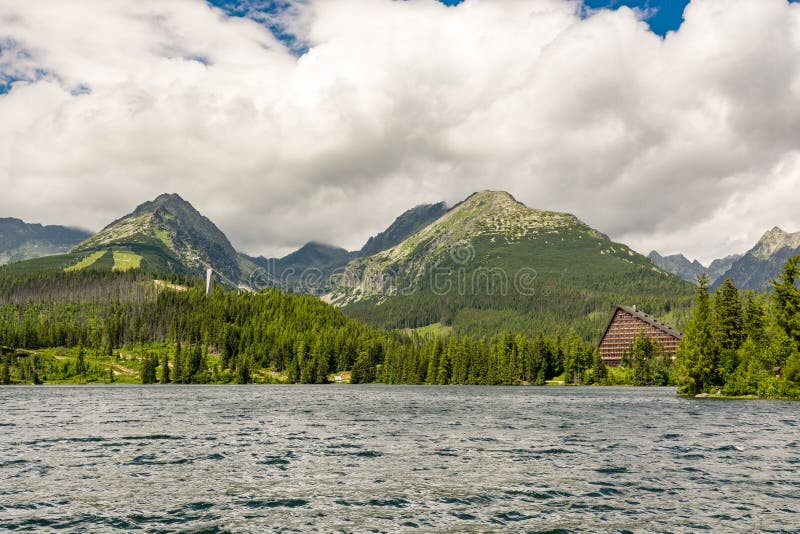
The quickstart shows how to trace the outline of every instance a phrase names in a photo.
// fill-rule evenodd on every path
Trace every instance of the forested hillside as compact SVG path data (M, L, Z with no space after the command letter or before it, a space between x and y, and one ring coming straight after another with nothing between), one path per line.
M634 304L678 328L682 327L691 302L693 285L655 267L650 260L622 244L614 242L570 214L528 208L504 192L485 191L474 194L432 224L395 247L370 257L353 260L330 297L354 318L382 328L416 328L435 323L451 326L460 335L490 336L506 330L531 336L541 333L552 335L574 328L586 341L596 342L615 307L620 304Z
M219 288L207 296L196 280L173 275L169 280L157 279L141 271L123 272L80 271L23 277L0 271L0 346L3 352L2 383L143 381L171 383L286 382L327 383L335 372L352 377L353 382L457 384L539 384L563 374L568 382L587 383L626 379L624 375L609 377L593 350L573 332L566 336L532 338L504 333L491 338L459 337L422 337L368 327L344 315L341 311L310 296L284 294L276 290L241 294Z

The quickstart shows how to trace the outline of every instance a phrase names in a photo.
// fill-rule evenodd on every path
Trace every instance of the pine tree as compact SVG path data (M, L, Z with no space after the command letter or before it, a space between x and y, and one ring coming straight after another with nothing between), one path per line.
M169 358L167 354L164 354L161 365L161 371L160 384L169 384L171 380L170 379L170 375Z
M79 381L82 382L84 379L87 369L85 359L85 350L83 346L84 345L80 345L78 351L78 355L76 359L76 373L79 377Z
M608 370L601 355L599 350L596 349L593 354L592 373L595 383L600 384L604 383L608 376Z
M719 373L722 378L723 382L734 373L739 363L738 350L745 338L745 334L742 307L737 288L731 279L727 278L718 288L714 295L714 326L715 342L719 352Z
M197 377L197 376L203 369L203 348L199 343L195 343L190 350L188 360L185 364L184 371L184 375L183 379L184 383L193 383Z
M800 255L796 255L788 260L778 280L772 281L774 288L773 297L776 305L775 310L776 321L779 327L783 329L789 338L793 340L796 346L800 347L800 288L797 287L797 283L800 278Z
M8 357L4 357L2 367L2 372L0 376L0 383L3 385L7 385L11 384L10 365Z
M147 354L143 359L141 371L141 378L142 384L153 384L157 382L156 371L158 366L158 362L157 358L149 354Z
M719 359L714 339L708 289L708 276L704 274L698 277L699 286L697 290L693 314L686 328L685 336L678 347L676 357L676 380L680 393L687 394L696 394L718 384L718 367Z
M649 385L650 381L649 370L649 363L653 353L653 344L649 337L641 330L634 341L631 351L632 368L634 372L633 385L638 386L644 386Z
M766 340L766 333L765 329L766 321L766 314L762 300L752 291L748 291L745 295L743 323L744 327L745 337L759 344Z
M672 384L672 356L665 351L661 343L657 339L651 340L652 350L649 362L648 361L649 377L648 375L649 385L656 386L666 386Z
M175 349L173 364L173 379L175 383L184 383L184 365L182 353L182 349L180 341L177 341Z
M741 345L745 336L741 302L739 296L738 291L732 279L728 278L717 288L714 297L714 322L716 343L720 350L737 350Z
M236 384L247 384L251 383L250 363L246 356L241 356L237 365Z
M351 382L355 384L364 383L371 383L375 381L375 365L371 358L368 350L362 350L354 363L351 373Z

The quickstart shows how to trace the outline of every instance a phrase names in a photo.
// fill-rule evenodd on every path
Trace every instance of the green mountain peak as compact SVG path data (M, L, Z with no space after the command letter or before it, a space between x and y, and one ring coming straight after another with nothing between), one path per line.
M237 253L222 231L177 194L161 194L153 200L142 203L129 214L111 223L98 233L76 246L72 252L100 251L110 249L129 250L135 254L145 254L151 257L157 256L171 270L203 271L208 265L236 282L241 274Z
M438 322L454 328L456 332L488 335L508 329L520 332L551 332L572 325L584 334L601 329L613 307L621 302L637 302L656 315L687 307L692 295L691 285L659 269L648 259L624 244L617 243L571 214L527 207L508 193L500 191L481 191L471 195L431 223L395 246L371 256L351 260L326 298L357 318L374 325L390 328L415 328Z

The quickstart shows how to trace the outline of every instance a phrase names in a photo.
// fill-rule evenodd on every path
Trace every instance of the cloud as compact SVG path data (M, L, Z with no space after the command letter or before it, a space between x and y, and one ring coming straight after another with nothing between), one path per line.
M530 206L568 211L645 253L651 248L707 259L746 248L772 225L800 226L790 213L800 200L797 178L800 122L800 6L781 0L693 0L686 9L681 29L661 38L650 31L640 12L622 8L585 14L579 2L563 0L467 0L453 8L431 0L309 0L260 20L229 16L203 2L186 0L80 2L0 0L0 73L18 80L0 100L0 213L35 220L97 228L162 192L179 192L227 232L238 248L250 253L283 253L311 239L357 248L411 205L444 199L453 202L478 189L505 189ZM277 25L298 36L291 50L269 30Z

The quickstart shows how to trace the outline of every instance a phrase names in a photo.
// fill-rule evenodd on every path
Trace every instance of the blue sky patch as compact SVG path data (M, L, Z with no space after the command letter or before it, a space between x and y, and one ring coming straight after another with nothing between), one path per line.
M274 22L274 16L292 7L294 0L208 0L210 4L222 9L231 16L249 17L267 25L274 34L294 52L299 55L306 51L296 37ZM624 6L641 9L648 14L646 21L654 33L663 36L668 32L679 28L683 20L682 16L683 10L690 0L583 0L586 7L593 9L607 8L614 9ZM464 0L437 0L448 6L456 6Z
M585 6L592 9L616 9L623 6L641 9L646 15L645 19L653 32L661 36L665 36L667 32L678 30L683 21L683 13L690 0L583 0ZM270 22L270 16L290 8L296 0L208 0L210 4L221 8L230 15L235 16L249 17L266 24L274 34L294 52L299 55L306 51L304 46L292 35L278 25ZM446 5L455 7L464 0L437 0ZM800 2L800 0L789 0L789 2Z

